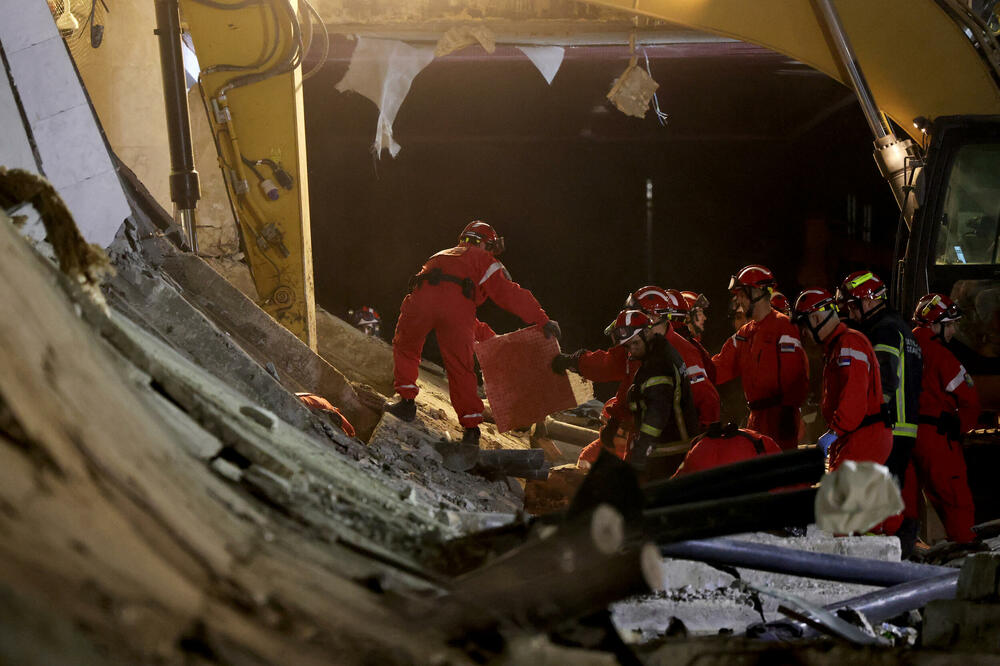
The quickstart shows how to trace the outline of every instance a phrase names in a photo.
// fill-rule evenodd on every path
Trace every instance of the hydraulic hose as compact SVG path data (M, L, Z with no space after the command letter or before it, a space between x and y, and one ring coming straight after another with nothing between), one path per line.
M870 585L887 587L930 578L955 572L950 568L909 562L892 562L840 555L803 551L790 548L726 538L704 539L661 545L660 550L664 556L791 575L802 576L846 583Z

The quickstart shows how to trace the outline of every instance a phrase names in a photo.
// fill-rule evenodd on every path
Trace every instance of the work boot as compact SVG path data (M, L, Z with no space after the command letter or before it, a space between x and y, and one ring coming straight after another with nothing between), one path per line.
M465 428L462 440L462 445L470 445L479 448L480 436L480 431L477 425L473 427Z
M416 408L414 399L401 398L397 401L386 405L385 411L406 422L413 422L416 416Z

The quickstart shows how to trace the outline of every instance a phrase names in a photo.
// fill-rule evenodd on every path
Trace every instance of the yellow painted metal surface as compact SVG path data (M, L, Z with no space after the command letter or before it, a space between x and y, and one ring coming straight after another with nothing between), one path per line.
M930 119L947 114L1000 114L1000 94L988 70L956 23L930 0L835 0L835 5L874 96L881 110L917 138L911 119L920 116ZM805 63L843 82L848 79L839 69L812 3L808 0L580 0L587 3L611 7L764 46Z
M213 130L221 148L220 161L227 174L227 184L237 212L240 231L262 307L279 322L316 350L316 327L301 80L300 68L226 92L224 103L233 115L229 126L213 121ZM220 10L189 0L180 0L182 19L190 33L203 72L219 64L254 65L268 56L277 37L277 48L255 71L265 70L280 62L293 37L291 20L284 12L278 11L278 32L275 36L273 16L267 6L279 6L283 3L265 3L238 10ZM278 200L268 200L258 186L258 178L241 162L237 151L250 160L269 159L281 164L294 180L293 190L281 188ZM202 76L202 87L209 106L230 79L249 72L213 72ZM231 169L247 180L250 188L243 194L228 176ZM272 171L265 166L256 167L264 177L273 179ZM267 229L271 224L281 235L280 241ZM203 113L202 109L193 108L191 113Z

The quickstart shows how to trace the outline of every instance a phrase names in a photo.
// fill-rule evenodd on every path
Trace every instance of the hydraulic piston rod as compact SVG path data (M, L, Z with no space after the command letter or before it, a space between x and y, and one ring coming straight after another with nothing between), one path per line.
M195 169L182 54L180 21L178 0L155 0L157 27L156 32L159 43L171 165L170 183L171 199L175 205L175 219L186 231L191 250L197 253L196 220L196 208L200 195L199 177Z

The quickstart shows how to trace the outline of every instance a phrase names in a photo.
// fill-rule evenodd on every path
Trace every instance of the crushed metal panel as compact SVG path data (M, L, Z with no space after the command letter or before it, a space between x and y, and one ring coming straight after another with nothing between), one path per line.
M546 338L538 327L530 327L508 334L498 336L476 344L476 352L483 374L485 390L499 431L505 432L513 428L528 426L555 412L574 407L584 401L586 389L578 382L575 388L568 375L554 373L550 367L551 359L560 352L557 340Z

